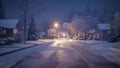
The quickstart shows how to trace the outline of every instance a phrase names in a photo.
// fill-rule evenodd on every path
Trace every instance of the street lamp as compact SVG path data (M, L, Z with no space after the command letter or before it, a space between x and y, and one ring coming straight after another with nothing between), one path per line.
M56 21L54 25L57 29L58 26L58 23Z
M64 38L66 35L65 33L62 34Z
M56 35L58 38L58 26L59 26L57 21L56 23L55 21L54 26L56 30Z

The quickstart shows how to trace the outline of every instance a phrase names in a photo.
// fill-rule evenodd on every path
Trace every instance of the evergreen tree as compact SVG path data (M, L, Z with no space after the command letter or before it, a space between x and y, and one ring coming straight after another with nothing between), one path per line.
M29 25L28 34L28 39L30 40L34 40L36 35L36 25L34 16L31 16L31 20Z

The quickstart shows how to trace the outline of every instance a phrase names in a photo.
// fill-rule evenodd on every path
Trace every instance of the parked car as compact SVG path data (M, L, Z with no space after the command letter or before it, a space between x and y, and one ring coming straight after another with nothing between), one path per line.
M117 35L108 40L110 43L111 41L111 43L120 41L120 34L117 34Z
M5 45L7 42L7 38L1 38L0 41L0 45Z
M0 41L0 45L8 45L13 43L16 42L14 38L12 37L8 37L6 38L1 38Z

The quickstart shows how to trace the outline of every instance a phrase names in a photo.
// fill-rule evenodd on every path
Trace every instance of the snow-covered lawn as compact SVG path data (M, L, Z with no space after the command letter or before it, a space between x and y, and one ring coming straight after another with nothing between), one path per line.
M84 47L85 48L93 52L94 53L99 54L97 55L102 55L106 58L112 61L120 64L120 42L114 43L109 43L106 41L95 41L91 40L85 41L79 40L81 41L76 41L77 44Z
M21 43L17 43L9 46L2 46L0 49L0 53L3 53L15 50L26 47L30 46L34 46L31 44L35 44L35 42L38 44L39 43L41 43L43 43L42 44L36 46L37 47L34 47L26 49L12 53L6 55L0 56L0 68L13 68L11 66L15 65L20 61L21 61L27 56L33 53L34 51L39 50L39 51L44 49L45 48L52 43L50 42L46 43L42 42L44 43L35 41L27 41L26 44Z

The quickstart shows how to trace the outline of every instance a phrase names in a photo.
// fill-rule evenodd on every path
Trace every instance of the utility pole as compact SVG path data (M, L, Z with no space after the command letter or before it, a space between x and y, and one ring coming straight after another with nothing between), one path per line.
M25 0L24 13L24 45L26 42L26 26L27 18L27 14L28 4L28 0Z
M2 2L2 0L0 0L0 19L4 19L4 12Z

